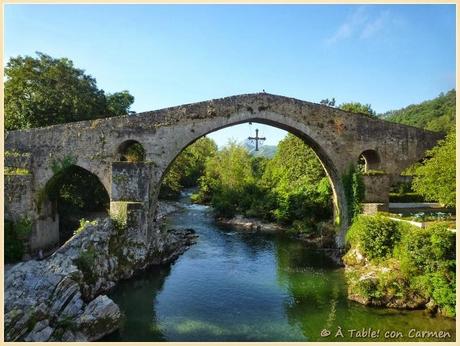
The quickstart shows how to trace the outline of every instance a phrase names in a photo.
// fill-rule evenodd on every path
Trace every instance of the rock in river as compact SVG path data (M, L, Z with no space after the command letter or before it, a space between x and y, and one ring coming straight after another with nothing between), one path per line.
M139 235L136 229L121 228L109 219L101 219L95 224L89 224L80 232L67 241L61 248L48 258L41 261L33 260L19 263L5 272L5 340L10 341L89 341L96 340L118 328L121 318L121 312L117 305L103 293L109 290L121 279L127 278L150 265L164 263L174 260L194 242L195 236L193 230L184 230L156 231L146 239Z

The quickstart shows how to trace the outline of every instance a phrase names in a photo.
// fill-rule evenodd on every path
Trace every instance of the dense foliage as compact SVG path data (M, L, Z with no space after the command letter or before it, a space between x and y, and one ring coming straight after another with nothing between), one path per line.
M358 102L346 102L348 103L343 103L337 107L343 110L355 113L359 113L370 117L375 117L376 113L372 108L370 104L362 104Z
M203 203L211 203L218 214L229 217L246 209L250 209L252 204L251 191L256 192L257 188L252 163L252 158L248 152L244 147L233 142L231 142L206 162L204 174L200 179L200 187L199 192L195 199Z
M422 165L416 166L413 173L414 177L412 185L414 191L423 196L428 200L434 200L446 206L452 207L455 206L456 196L456 173L455 152L456 138L455 131L451 131L445 139L439 142L437 146L427 152L427 157Z
M85 74L83 70L75 68L72 61L66 58L56 59L42 53L37 53L37 58L26 56L18 56L10 59L5 68L5 129L10 130L45 126L69 122L127 114L134 99L127 91L106 95L103 90L98 89L94 78L89 75Z
M353 165L349 167L348 172L343 175L342 179L346 201L348 206L348 221L351 223L362 211L362 202L364 198L364 184L362 178L362 167Z
M4 240L5 244L4 249L5 251L4 255L4 259L6 263L16 262L22 260L23 256L25 252L25 240L27 240L31 232L32 228L31 222L28 218L24 218L14 222L10 220L5 220L4 225Z
M347 235L347 241L350 245L359 249L365 256L371 260L376 259L385 259L392 255L395 244L400 241L401 236L399 223L382 216L369 217L365 216L360 216L355 219L355 221L349 229Z
M319 220L330 220L332 211L331 190L328 179L320 162L313 151L300 139L290 134L279 143L277 151L273 159L252 156L243 146L231 143L217 153L206 162L205 173L200 180L200 189L194 200L204 203L210 203L219 215L229 217L240 214L250 217L255 217L270 221L274 221L291 226L302 232L310 232L315 230Z
M437 223L424 229L417 228L402 222L397 222L382 216L359 216L347 233L347 243L352 249L357 248L372 264L391 269L374 277L366 271L366 267L349 269L350 291L374 299L388 300L392 298L409 300L419 297L426 301L431 301L431 305L437 306L443 314L451 317L455 316L455 294L456 290L455 259L455 233L448 229L447 224L443 223ZM345 262L354 266L350 261L351 250L344 258Z
M180 194L181 189L189 187L197 186L199 177L204 174L205 166L207 159L214 156L217 151L217 146L213 140L206 137L202 137L182 151L171 165L167 173L163 179L160 191L160 198L167 199L176 199Z
M447 132L455 127L456 103L456 91L453 89L446 93L441 93L437 98L403 108L399 110L390 111L380 115L383 118L390 121L414 126L434 131L440 131Z
M289 133L278 145L278 149L273 159L268 162L266 169L262 178L262 184L269 189L270 194L275 195L276 205L272 212L275 219L280 222L289 223L295 220L301 220L310 225L310 227L318 220L330 219L332 208L331 196L332 192L328 177L319 159L311 148L307 145L299 138Z
M376 113L372 108L370 104L363 104L359 102L345 102L336 107L345 111L356 113L358 113L371 117L375 117ZM326 105L330 107L334 107L336 106L336 102L335 98L329 99L327 98L320 101L321 104Z
M456 279L455 268L455 233L449 230L446 224L439 223L425 229L408 228L404 234L401 242L395 252L396 256L401 262L401 270L409 279L412 287L421 291L423 295L432 298L435 303L439 306L444 314L450 316L455 316Z

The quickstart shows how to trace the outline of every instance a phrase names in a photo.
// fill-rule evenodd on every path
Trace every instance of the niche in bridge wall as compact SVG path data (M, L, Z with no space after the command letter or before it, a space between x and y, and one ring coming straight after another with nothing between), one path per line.
M137 141L133 140L127 140L119 145L118 150L119 161L132 162L141 162L145 161L145 150L141 143Z
M41 211L42 214L46 213L55 220L59 219L59 244L61 245L70 238L73 234L80 226L80 219L91 220L107 216L110 202L109 196L105 188L97 176L82 167L75 165L71 165L58 171L47 183L44 192L42 206L50 205L52 207Z
M367 172L371 170L379 170L381 161L378 153L374 150L366 150L361 153L359 157L358 164L363 167L364 172Z

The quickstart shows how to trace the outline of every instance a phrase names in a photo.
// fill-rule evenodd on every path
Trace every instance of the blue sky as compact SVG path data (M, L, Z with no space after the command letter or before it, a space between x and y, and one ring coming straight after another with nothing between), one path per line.
M265 91L315 102L334 96L338 103L352 101L370 103L378 113L426 100L455 87L455 5L5 5L5 38L4 55L5 63L11 56L32 55L38 51L57 57L68 57L79 67L96 78L99 87L110 93L127 89L136 99L132 110L143 111L238 94ZM248 136L249 125L242 125L223 130L216 138L221 145L230 137L242 139ZM261 133L268 137L267 145L276 143L285 133L260 125Z

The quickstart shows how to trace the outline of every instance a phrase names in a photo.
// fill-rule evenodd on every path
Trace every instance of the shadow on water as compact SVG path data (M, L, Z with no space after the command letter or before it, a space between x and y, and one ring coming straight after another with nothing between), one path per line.
M155 310L156 298L157 293L162 290L165 280L169 275L171 270L169 265L150 267L146 272L137 275L129 280L125 280L120 282L110 296L119 306L124 315L122 326L119 330L106 337L100 341L121 341L125 340L148 341L167 341L162 332L158 327L157 319Z

